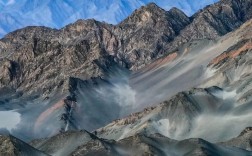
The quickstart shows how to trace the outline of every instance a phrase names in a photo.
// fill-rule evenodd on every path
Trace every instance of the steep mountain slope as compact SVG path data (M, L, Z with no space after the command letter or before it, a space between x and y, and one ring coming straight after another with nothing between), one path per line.
M239 135L244 128L251 126L251 84L250 86L251 78L251 33L252 21L250 20L243 25L237 30L221 38L213 45L209 46L209 49L202 49L202 46L193 45L194 48L188 46L187 53L182 57L182 61L178 58L170 62L166 63L166 65L162 64L162 60L152 65L146 67L148 78L152 81L151 73L155 73L155 76L159 77L159 74L166 71L159 71L158 68L165 69L169 67L169 71L177 71L176 75L184 72L176 69L184 63L194 51L198 55L202 53L209 58L209 54L217 54L215 59L201 62L195 56L192 62L201 67L202 71L196 66L189 66L185 75L179 74L179 76L188 80L188 74L190 73L195 76L194 78L202 88L196 89L192 89L187 92L182 92L177 94L171 98L169 97L175 93L166 91L167 100L156 106L148 108L141 112L133 114L126 118L118 120L98 130L98 136L103 138L119 140L139 133L145 133L156 132L173 139L202 138L212 142L217 142L227 140ZM143 81L146 83L140 83L134 87L143 85L142 91L147 90L145 95L140 96L146 98L145 104L152 100L158 95L159 100L164 99L160 94L164 92L161 87L157 87L162 91L152 90L153 86L149 86L150 83ZM178 76L172 81L180 84L178 88L184 85ZM197 86L197 84L192 84L194 81L191 79L191 85ZM197 49L204 51L198 53ZM204 69L204 64L209 64ZM154 95L149 98L146 95ZM181 69L186 69L183 65ZM198 71L201 75L196 75ZM138 80L142 82L144 79ZM166 89L174 89L170 87ZM174 61L176 64L172 65ZM203 74L202 80L200 78ZM157 79L155 82L159 82ZM163 84L159 86L165 86ZM233 124L240 123L237 125ZM170 77L168 76L166 80ZM137 99L142 99L138 97Z
M11 0L0 0L0 38L7 33L23 27L32 25L33 26L45 26L57 28L61 28L67 24L74 22L78 19L89 19L93 18L100 21L104 21L109 23L116 24L120 22L129 15L136 9L151 2L154 2L165 9L168 10L173 7L177 7L183 10L186 14L191 15L200 9L204 7L209 4L216 2L217 0L194 1L190 0L167 1L155 0L108 0L104 1L94 0L79 0L75 1L71 0L46 0L42 1L32 0L17 0L19 1ZM61 10L64 9L64 12Z
M22 91L26 91L32 88L33 92L40 92L35 88L43 88L41 93L52 92L60 88L67 86L66 79L70 76L85 79L101 76L103 74L97 65L91 62L97 59L113 55L117 63L133 70L139 69L153 60L171 52L177 47L190 39L196 39L208 37L213 38L232 30L237 27L250 17L251 9L243 7L249 5L249 1L239 1L239 8L232 8L233 3L227 3L230 1L222 1L209 7L194 16L191 24L188 17L176 8L166 12L153 4L141 8L135 12L128 18L117 26L114 26L92 20L85 21L81 20L62 29L58 30L41 27L30 27L11 33L0 41L1 58L6 60L1 62L1 71L3 71L1 86L3 87L7 86L15 89L19 88ZM242 20L237 16L236 22L228 23L229 29L220 34L213 35L218 28L216 27L210 31L204 31L200 29L193 29L206 24L206 28L210 28L213 23L218 24L213 20L211 24L205 20L201 20L202 16L209 17L206 10L217 10L225 6L229 6L232 12L239 10L248 16ZM227 18L218 19L223 22L228 21L232 21L233 17L229 17L230 10L223 8L221 16L227 16ZM193 36L190 30L197 30L193 34L204 32L205 36L199 35ZM54 71L60 71L61 75L53 75ZM33 86L35 82L40 82L41 86ZM61 69L52 69L56 66ZM146 31L150 32L148 34L144 33Z
M167 12L159 7L154 3L150 3L150 4L135 11L132 15L127 18L116 27L115 34L118 34L122 41L117 51L117 56L122 57L128 67L134 70L138 69L149 63L151 60L155 59L160 52L164 52L163 46L168 43L174 39L184 27L190 23L190 19L181 11L175 8L172 9Z
M236 28L250 17L251 8L246 8L245 5L250 5L250 1L239 1L238 5L233 5L233 1L225 0L208 7L189 18L175 7L167 12L152 3L135 11L132 15L118 25L115 26L93 20L80 20L59 30L42 27L29 27L10 33L0 40L1 57L0 68L0 83L1 89L0 104L1 114L15 115L15 124L7 126L13 134L26 140L36 137L44 137L51 136L61 131L73 129L86 129L90 131L108 124L113 120L124 117L137 111L141 111L144 107L155 105L168 99L177 93L202 84L203 88L209 88L219 83L209 81L203 85L202 82L213 75L207 66L211 60L239 42L247 39L243 37L250 29L240 29L244 33L233 33L218 40L201 39L206 36L194 36L190 33L186 33L185 28L195 30L193 26L198 27L202 25L211 26L207 20L201 20L203 16L209 17L206 10L214 10L229 6L232 12L238 10L234 6L248 16L244 19L237 15L237 22L227 23L228 29L223 34ZM231 18L229 9L222 9L222 15L228 17L218 19L224 23ZM215 26L205 32L211 39L222 34L212 35L219 28ZM191 38L196 40L180 46ZM219 85L229 92L229 88ZM199 34L201 29L195 29ZM116 113L110 113L113 108ZM0 128L6 128L5 124ZM180 42L179 38L184 38ZM163 57L156 61L158 57ZM174 51L167 50L174 49Z

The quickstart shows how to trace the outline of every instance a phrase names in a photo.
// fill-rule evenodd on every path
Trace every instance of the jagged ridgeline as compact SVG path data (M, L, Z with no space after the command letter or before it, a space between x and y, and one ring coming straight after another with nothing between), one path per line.
M21 155L30 150L36 155L93 155L214 155L251 155L251 128L252 124L251 101L251 80L252 16L252 0L223 0L208 6L189 17L177 8L166 11L151 3L138 9L116 26L93 20L79 20L58 30L44 27L27 27L10 33L0 40L0 117L9 121L0 126L1 139L5 141L1 144L0 155L7 147L10 154ZM15 137L31 143L29 145L23 142ZM6 137L7 133L12 136Z
M111 24L116 24L120 22L130 15L133 11L141 6L148 4L151 0L109 0L103 1L77 0L73 1L65 0L58 1L52 0L43 1L29 0L17 0L19 1L11 0L2 0L0 3L1 23L0 24L0 38L1 38L8 33L17 29L20 28L31 25L41 25L49 27L57 28L61 28L66 25L74 22L78 19L87 19L94 18L99 21L105 21ZM155 0L155 3L163 8L169 10L171 6L175 6L184 10L187 15L191 15L200 9L207 5L219 1L217 0L207 0L201 1L183 0L171 1ZM64 12L61 12L63 8Z

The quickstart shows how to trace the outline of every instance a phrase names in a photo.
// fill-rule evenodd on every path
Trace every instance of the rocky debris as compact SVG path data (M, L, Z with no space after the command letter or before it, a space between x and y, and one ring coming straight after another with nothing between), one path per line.
M119 55L123 57L123 60L128 64L129 68L135 70L143 67L151 61L157 57L158 53L167 53L163 47L174 39L184 27L190 23L189 19L184 13L179 10L174 8L167 12L159 7L153 3L151 3L148 5L140 8L118 25L116 31L115 29L115 34L119 34L119 36L123 42L118 50Z
M7 156L27 156L31 155L38 156L50 156L34 148L28 144L18 139L13 136L4 136L0 135L0 155Z

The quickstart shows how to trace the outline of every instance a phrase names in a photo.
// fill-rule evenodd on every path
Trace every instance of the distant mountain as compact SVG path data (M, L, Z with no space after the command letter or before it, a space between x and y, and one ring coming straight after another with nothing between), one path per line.
M141 6L148 4L146 3L154 2L158 5L167 10L173 7L176 7L184 11L187 15L191 15L200 9L210 4L215 2L219 0L175 0L132 0L45 0L41 1L37 0L0 0L0 37L2 37L7 33L26 26L46 26L56 28L60 28L70 23L74 22L78 19L88 19L93 18L99 21L104 21L108 23L115 24L119 23L135 10Z

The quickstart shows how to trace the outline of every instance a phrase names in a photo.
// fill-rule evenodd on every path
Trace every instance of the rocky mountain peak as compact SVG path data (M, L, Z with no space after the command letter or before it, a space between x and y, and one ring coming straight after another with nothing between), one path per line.
M157 20L163 17L165 17L166 11L159 7L154 3L149 3L148 5L140 7L140 8L136 10L127 18L122 22L123 24L125 23L137 25L148 22L153 22L153 20Z
M179 9L175 7L172 7L169 11L170 13L175 15L187 17L187 16L184 12Z
M166 12L166 11L154 3L152 2L146 5L147 6L142 6L142 7L136 10L136 12L147 11L153 14L156 13L162 13Z
M122 24L128 24L139 25L143 24L143 23L152 25L159 22L164 22L172 20L174 20L178 22L181 22L181 20L185 22L189 22L189 18L185 15L185 13L178 9L174 7L169 11L166 11L158 6L154 3L149 3L148 5L144 6L143 6L132 13L127 19L122 22Z

